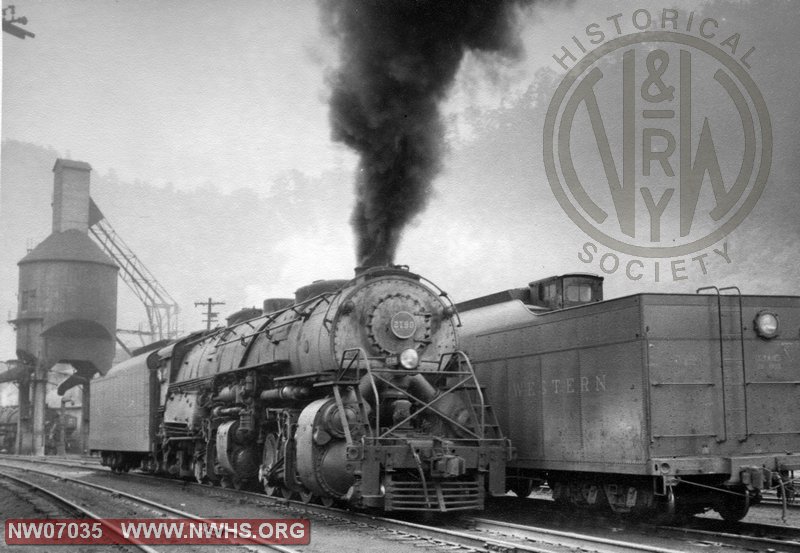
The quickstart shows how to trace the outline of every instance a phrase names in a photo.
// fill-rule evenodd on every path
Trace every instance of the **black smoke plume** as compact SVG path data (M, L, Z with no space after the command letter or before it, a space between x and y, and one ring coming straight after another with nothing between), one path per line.
M518 6L527 2L493 0L333 0L323 4L323 16L328 27L340 42L340 66L331 78L332 92L330 103L333 139L348 145L359 153L360 159L356 185L357 201L351 220L356 233L358 264L364 266L391 264L404 226L426 207L433 179L441 169L444 129L439 107L451 86L465 52L472 49L512 57L522 53L517 30Z

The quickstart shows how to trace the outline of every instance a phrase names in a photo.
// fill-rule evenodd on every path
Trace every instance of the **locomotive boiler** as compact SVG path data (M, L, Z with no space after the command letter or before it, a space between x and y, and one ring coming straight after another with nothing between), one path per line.
M743 519L750 505L758 502L765 490L774 489L783 499L792 496L793 472L800 468L800 296L742 295L737 287L700 289L697 294L639 294L602 301L602 276L571 274L532 282L528 287L504 291L458 304L463 322L461 333L463 350L469 354L518 456L508 466L508 488L525 497L534 484L547 482L557 501L574 505L601 507L624 513L673 513L690 515L714 508L726 521Z
M486 494L504 494L505 465L512 452L484 398L468 358L457 347L458 314L445 293L404 267L382 267L360 271L352 281L321 281L297 290L295 301L268 300L270 311L219 329L192 334L165 347L137 356L113 368L105 377L93 381L91 449L102 453L103 463L120 472L135 467L240 489L260 484L267 493L331 503L338 500L357 506L396 510L455 510L483 508Z

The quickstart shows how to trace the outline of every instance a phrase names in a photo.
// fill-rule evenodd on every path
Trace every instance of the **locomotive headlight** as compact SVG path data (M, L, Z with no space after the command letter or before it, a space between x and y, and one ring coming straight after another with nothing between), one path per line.
M763 338L768 339L776 337L779 332L779 323L777 315L771 312L763 311L758 313L755 320L755 329L758 335Z
M414 369L418 366L419 362L419 357L417 352L414 348L410 348L401 352L400 357L400 365L406 369Z

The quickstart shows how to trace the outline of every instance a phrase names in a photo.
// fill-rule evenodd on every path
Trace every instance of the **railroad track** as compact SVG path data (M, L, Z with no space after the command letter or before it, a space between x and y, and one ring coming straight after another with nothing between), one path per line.
M293 515L314 515L315 520L324 520L329 523L351 525L360 531L372 531L381 533L385 539L402 543L406 543L410 546L486 553L493 551L540 553L559 550L548 550L509 542L498 539L489 540L477 533L436 527L418 523L381 517L375 517L319 505L312 505L293 500L271 497L257 493L188 483L188 486L203 494L240 500L244 497L258 505L278 504ZM51 461L46 459L21 459L11 457L4 461L44 463L82 469L87 467L66 462ZM154 477L137 474L113 475L108 471L97 467L97 471L104 476L114 477L116 480L130 478L144 478L152 481ZM187 484L175 480L159 479L159 484L187 487Z
M165 479L141 474L129 474L115 475L102 466L92 467L67 461L57 461L40 458L22 458L14 456L0 456L0 465L11 463L31 463L61 466L73 469L93 471L118 483L128 479L146 479L151 485L154 479L161 485L189 488L203 495L240 502L244 499L256 505L273 507L277 506L285 513L295 518L310 514L314 515L314 521L324 521L329 524L351 526L358 532L370 531L379 533L383 539L406 544L416 552L420 548L437 548L443 551L451 551L456 550L465 552L514 551L498 540L494 540L490 543L477 536L443 530L403 521L380 520L375 518L334 508L307 504L297 501L271 497L259 493L209 486L169 479ZM526 551L540 551L530 549Z
M82 516L98 521L119 538L124 538L116 527L106 524L103 518L118 518L110 515L101 516L84 506L70 500L60 493L53 491L52 487L21 477L17 474L10 474L8 470L40 475L58 482L65 482L75 486L86 488L112 496L116 503L121 498L143 507L143 511L148 513L148 518L152 518L152 513L167 518L176 516L182 518L198 521L203 521L207 519L179 509L132 494L108 487L61 475L55 475L46 471L16 466L0 462L0 477L8 479L44 494L65 506L70 510ZM246 545L237 546L255 552L261 551L264 547L282 553L297 553L297 550L279 545L268 543L257 538L253 538L254 546ZM158 553L159 550L145 544L133 542L129 545L147 553Z
M687 521L685 526L660 525L616 517L584 513L587 518L586 524L596 527L614 527L614 532L621 532L629 536L636 534L645 537L662 537L675 540L680 540L703 547L714 546L734 547L752 551L800 551L800 526L768 524L755 522L740 522L732 524L716 518L692 517ZM523 511L528 515L535 512L535 517L545 521L540 524L555 526L563 523L565 516L574 518L574 512L564 513L551 500L537 499L520 499L508 497L497 506L505 506L504 512L514 514L505 518L529 519L531 516L520 516ZM509 524L503 521L490 520L491 514L486 519L493 524Z
M11 482L28 490L32 490L36 493L46 496L48 500L68 513L83 518L89 518L100 522L105 526L107 530L121 537L115 527L104 524L102 518L86 508L38 484L24 478L0 471L0 478ZM144 544L132 543L125 545L116 545L115 548L126 550L133 548L146 553L158 553L158 550Z
M643 538L652 541L657 538L662 538L671 543L680 543L669 547L682 551L702 549L711 546L723 546L749 551L800 552L800 528L757 524L738 524L733 532L730 525L723 523L715 530L705 529L701 527L676 527L634 523L613 530L623 532L627 535L625 540L618 540L596 537L599 543L607 541L610 546L616 543L636 543L639 551L659 551L666 548L643 545L638 545ZM563 540L562 543L568 543L574 533L542 528L485 518L470 518L475 523L475 528L498 534L509 534L530 539L537 540L540 533L550 534L551 539Z
M496 535L509 536L539 544L550 544L565 547L572 551L586 551L587 536L583 534L556 530L475 517L469 517L468 520L476 530ZM684 551L679 549L646 545L629 541L612 539L595 536L591 536L591 543L595 545L597 551L604 550L620 552L629 551L651 553L676 553Z
M446 517L435 526L407 520L364 514L256 493L158 478L160 484L190 487L200 493L239 502L248 501L260 506L279 506L292 515L313 515L315 520L323 520L333 524L349 524L359 529L381 533L383 538L416 546L465 551L493 551L545 553L567 551L612 552L641 551L653 553L675 553L689 550L687 544L698 550L707 550L709 545L723 545L747 550L800 551L800 528L741 523L736 526L738 532L745 532L750 535L693 528L641 525L633 525L634 531L639 526L639 539L620 540L577 532L568 532L483 518L460 516L454 523L451 517ZM9 460L52 464L92 471L115 480L121 479L103 467L64 461L24 458L9 456ZM642 545L640 541L655 532L663 539L680 543L663 547ZM151 480L156 477L136 473L123 475L123 480L127 478ZM709 519L699 519L704 524L722 522ZM778 535L783 538L768 537Z
M763 496L757 505L760 506L774 507L783 508L784 502L774 493L770 493ZM785 503L787 509L791 510L800 508L800 504L796 496L790 496Z
M167 479L158 479L160 484L190 487L201 493L241 501L243 497L259 505L282 505L292 516L313 514L315 520L322 520L335 524L349 524L361 531L367 530L378 533L385 539L409 544L417 548L438 548L444 550L495 552L559 553L577 550L600 553L621 553L644 550L639 544L619 541L598 539L592 535L573 534L569 540L545 529L531 529L524 537L512 532L487 531L486 526L464 529L460 523L464 518L459 518L459 524L433 525L393 518L368 515L325 506L308 504L298 501L271 497L258 493L208 486ZM7 457L6 460L52 464L85 470L87 466L54 460ZM152 481L154 477L138 474L112 475L106 468L88 468L108 478L144 478ZM680 553L678 549L660 548L651 548L652 553Z
M761 506L783 508L783 502L779 499L766 497L761 499L757 506ZM786 508L790 510L799 509L800 505L795 501L786 503Z
M683 535L696 542L711 545L721 545L742 548L753 551L800 552L800 534L797 529L793 529L791 535L787 534L785 540L774 537L766 537L753 534L731 533L720 530L714 531L695 528L664 526L655 526L655 531L672 535ZM757 532L764 531L764 525L752 525L744 532ZM775 533L775 528L770 526L767 531Z

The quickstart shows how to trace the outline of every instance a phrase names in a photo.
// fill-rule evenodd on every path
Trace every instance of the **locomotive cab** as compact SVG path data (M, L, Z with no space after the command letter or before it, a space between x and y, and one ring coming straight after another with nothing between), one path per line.
M580 273L571 273L530 282L528 287L529 293L529 304L550 310L554 310L577 306L600 301L603 299L603 277L597 275Z

